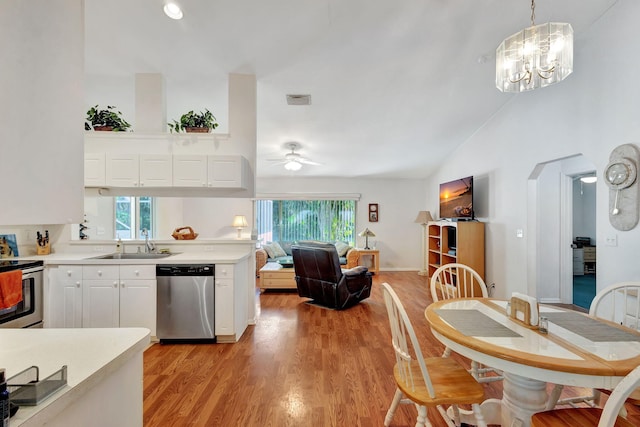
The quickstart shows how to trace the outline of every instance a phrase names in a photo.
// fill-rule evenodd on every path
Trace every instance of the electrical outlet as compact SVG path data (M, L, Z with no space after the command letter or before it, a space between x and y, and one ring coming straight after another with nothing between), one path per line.
M205 246L204 249L205 252L210 252L214 251L214 246L208 245L210 246Z
M94 246L93 249L94 252L104 252L105 250L105 248L101 246Z
M606 246L610 246L614 247L617 246L617 235L613 234L615 235L606 236L605 241Z
M523 229L517 229L516 232L516 237L519 238L523 238L524 234L524 233Z

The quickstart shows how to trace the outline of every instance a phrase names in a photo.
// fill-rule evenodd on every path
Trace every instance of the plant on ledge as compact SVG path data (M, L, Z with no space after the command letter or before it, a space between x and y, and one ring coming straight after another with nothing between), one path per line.
M97 105L88 109L85 124L85 130L108 131L126 131L131 125L122 117L122 113L117 110L115 106L107 106L106 109L100 109L98 105Z
M181 116L180 121L174 120L174 123L167 123L172 132L182 132L180 131L207 133L219 126L214 115L206 108L204 112L194 113L193 110L186 113Z

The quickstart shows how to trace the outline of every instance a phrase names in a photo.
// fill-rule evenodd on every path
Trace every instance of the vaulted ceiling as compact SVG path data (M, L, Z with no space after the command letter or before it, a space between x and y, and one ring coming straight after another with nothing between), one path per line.
M163 0L85 0L86 20L86 72L91 85L141 73L163 73L168 91L168 118L174 118L188 109L210 108L222 123L226 113L226 81L229 73L255 73L258 84L258 177L318 176L339 177L420 178L428 176L448 154L465 141L515 96L540 96L532 93L517 95L500 93L495 87L495 49L504 38L531 24L529 0L268 0L179 0L185 15L181 21L170 20L162 13ZM536 22L570 22L574 28L575 55L579 55L580 38L616 0L537 0ZM282 158L287 152L285 144L294 141L301 145L300 154L322 165L306 165L299 171L291 173L268 159ZM286 103L285 94L312 94L310 106L291 106Z

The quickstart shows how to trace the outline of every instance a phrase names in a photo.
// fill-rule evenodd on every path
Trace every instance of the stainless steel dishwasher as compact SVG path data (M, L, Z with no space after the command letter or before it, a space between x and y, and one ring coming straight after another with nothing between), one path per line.
M161 342L180 341L215 341L214 316L214 286L215 264L182 264L180 265L157 265L156 269L157 285L157 326L156 335Z

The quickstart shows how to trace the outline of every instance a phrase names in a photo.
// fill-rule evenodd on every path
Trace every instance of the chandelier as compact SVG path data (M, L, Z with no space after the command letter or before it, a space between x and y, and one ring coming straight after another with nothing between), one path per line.
M496 51L496 87L503 92L522 92L548 86L563 80L573 72L573 31L570 24L551 22L535 26L535 0L531 0L531 26L505 39L498 47Z

